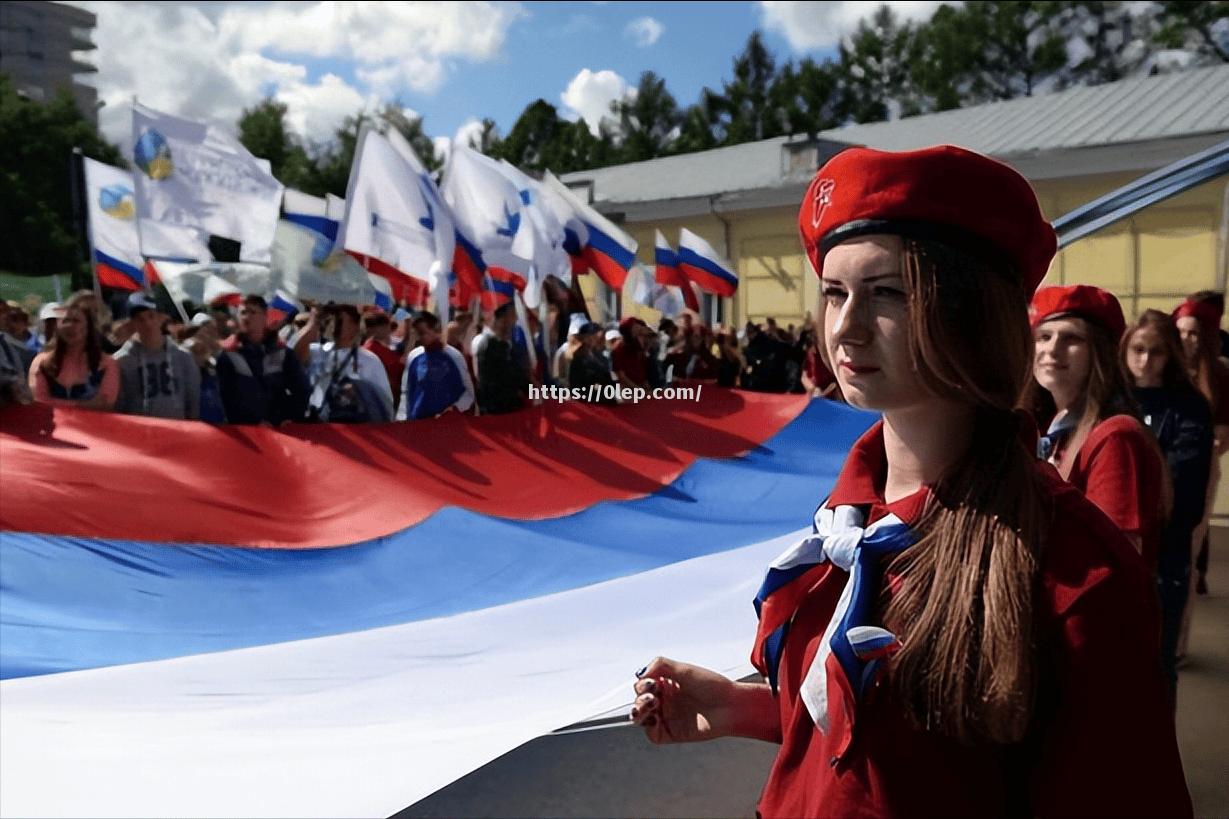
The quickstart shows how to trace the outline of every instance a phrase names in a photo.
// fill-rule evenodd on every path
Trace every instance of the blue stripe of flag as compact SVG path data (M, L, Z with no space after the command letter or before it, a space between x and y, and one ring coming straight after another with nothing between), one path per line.
M705 271L718 278L727 282L736 287L738 283L737 276L711 260L685 247L680 247L677 253L677 260L679 264L687 264Z
M593 225L586 222L589 233L588 245L609 258L625 270L629 270L634 262L635 254Z
M140 268L134 266L109 255L100 250L95 249L95 260L112 268L132 279L135 282L143 287L145 283L143 274Z
M323 235L332 241L336 241L339 228L339 222L326 217L294 213L285 213L283 219Z

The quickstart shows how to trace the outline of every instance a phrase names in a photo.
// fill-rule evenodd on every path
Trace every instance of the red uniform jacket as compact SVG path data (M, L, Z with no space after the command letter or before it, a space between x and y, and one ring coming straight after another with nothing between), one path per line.
M763 817L999 816L1007 813L1034 816L1190 816L1192 812L1159 666L1155 591L1133 549L1106 516L1039 462L1052 495L1054 518L1042 558L1036 595L1039 690L1028 739L1018 745L969 747L912 725L881 679L870 686L851 725L831 724L827 735L812 721L799 690L848 575L828 562L815 567L811 586L797 610L784 643L779 669L782 746L761 796L759 811ZM890 512L912 524L923 508L928 489L887 506L881 498L886 469L881 423L864 435L850 453L828 505L869 505L868 524ZM848 688L828 685L829 698L848 697ZM841 713L850 704L837 701L828 713Z
M1095 426L1079 450L1068 480L1113 521L1120 531L1140 537L1143 558L1150 571L1155 574L1165 519L1162 500L1165 477L1165 469L1160 450L1149 431L1133 416L1119 415L1105 420Z

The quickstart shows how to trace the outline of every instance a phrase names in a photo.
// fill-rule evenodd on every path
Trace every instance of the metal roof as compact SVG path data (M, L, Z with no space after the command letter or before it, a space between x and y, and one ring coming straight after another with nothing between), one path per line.
M866 145L887 150L908 150L943 143L955 144L1009 161L1020 158L1015 164L1028 176L1044 175L1044 166L1029 160L1070 151L1085 161L1087 149L1119 146L1112 154L1120 166L1129 153L1121 145L1182 138L1185 149L1189 137L1229 133L1229 64L1211 67L1116 82L879 123L855 124L821 132L816 158L821 161L833 152L837 143ZM699 198L737 192L798 186L800 174L807 178L816 168L803 169L789 159L790 152L806 144L804 137L780 138L564 175L566 184L592 182L595 203L628 203ZM1073 174L1119 169L1074 163L1063 170Z

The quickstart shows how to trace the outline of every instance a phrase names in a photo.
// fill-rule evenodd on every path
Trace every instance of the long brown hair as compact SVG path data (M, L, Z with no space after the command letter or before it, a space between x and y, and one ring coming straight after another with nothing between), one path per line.
M893 660L890 682L913 722L965 743L1020 741L1032 716L1036 671L1032 618L1040 549L1047 533L1050 512L1035 460L1020 436L1019 418L1013 412L1029 374L1033 346L1027 318L1027 296L1017 277L963 250L935 242L906 240L902 269L910 306L910 347L912 363L929 393L976 408L972 443L964 459L936 484L916 526L919 542L890 561L885 571L902 579L897 590L881 594L884 621L900 635L903 647Z
M1120 346L1120 364L1130 379L1127 357L1129 346L1135 334L1141 330L1152 329L1158 334L1164 346L1167 359L1162 375L1162 386L1169 389L1194 386L1186 365L1185 354L1175 320L1169 314L1149 308L1143 312L1135 322L1129 325L1123 336Z
M1138 406L1133 397L1129 376L1120 356L1120 339L1115 339L1109 331L1096 322L1081 318L1085 326L1091 355L1090 369L1081 416L1077 426L1084 431L1110 417L1117 415L1139 416ZM1052 395L1032 377L1032 356L1030 353L1029 380L1022 405L1032 413L1039 428L1045 430L1058 412Z
M65 316L74 311L81 315L86 325L84 333L84 347L90 372L97 370L101 366L102 350L95 317L93 312L77 304L70 304L65 309ZM59 324L56 333L49 343L48 348L52 353L51 359L43 364L42 371L52 379L58 379L68 347L63 341Z

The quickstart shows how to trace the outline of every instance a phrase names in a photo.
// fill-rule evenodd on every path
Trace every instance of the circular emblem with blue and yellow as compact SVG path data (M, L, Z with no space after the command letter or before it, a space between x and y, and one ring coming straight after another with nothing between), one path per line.
M170 148L164 137L155 130L149 129L142 133L134 148L134 159L138 167L150 178L154 180L160 180L168 178L172 174L173 168Z
M99 193L99 206L104 213L118 219L125 220L131 220L135 215L134 192L126 186L121 184L113 184L102 188Z

